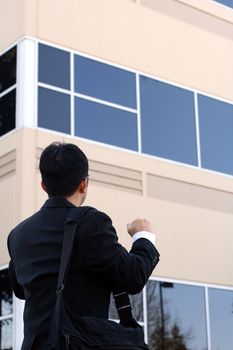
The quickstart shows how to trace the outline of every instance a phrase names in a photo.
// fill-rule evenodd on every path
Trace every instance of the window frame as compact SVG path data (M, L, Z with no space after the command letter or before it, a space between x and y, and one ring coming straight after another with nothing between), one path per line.
M198 94L215 99L233 105L233 101L225 98L204 92L198 89L193 89L185 85L174 82L167 79L163 79L157 76L140 71L135 69L131 69L122 65L118 64L78 51L67 48L63 46L54 44L44 40L39 39L35 39L36 45L43 44L66 51L70 53L70 90L55 87L47 84L41 83L36 78L36 89L38 92L38 87L42 87L64 93L69 94L70 98L70 106L71 110L70 114L71 126L71 134L66 134L62 132L55 132L63 136L68 135L74 137L89 143L104 146L111 149L121 150L133 154L140 154L146 157L163 161L167 163L184 166L193 169L198 169L211 174L215 174L229 178L232 178L232 175L220 172L215 170L203 168L201 162L200 131L199 126L198 103ZM166 83L175 87L184 89L194 94L195 125L197 154L197 165L193 165L148 154L142 153L141 140L141 122L140 99L140 75L156 80L163 83ZM138 151L131 150L124 148L85 138L79 136L75 136L74 127L75 120L74 113L74 101L75 97L84 98L91 101L101 103L116 108L120 108L137 114L137 127L138 147ZM102 63L131 72L136 74L136 109L133 109L98 99L75 92L74 83L74 65L75 55L77 55L91 59L96 61ZM38 102L36 99L36 126L34 127L44 131L49 129L40 128L37 124ZM53 129L48 131L54 133ZM37 77L38 75L38 66L37 68Z

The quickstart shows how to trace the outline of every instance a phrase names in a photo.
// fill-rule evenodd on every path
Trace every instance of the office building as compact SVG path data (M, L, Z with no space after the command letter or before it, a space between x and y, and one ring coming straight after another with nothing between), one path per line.
M233 74L233 0L187 0L1 0L0 5L0 207L0 298L0 350L19 349L22 338L22 302L12 297L7 272L9 258L6 245L8 233L16 224L39 209L47 197L41 189L38 162L42 149L54 141L74 142L84 150L90 161L90 180L87 204L96 207L110 215L119 235L119 241L129 249L131 244L125 225L135 217L146 217L151 221L156 233L156 244L161 254L161 260L142 294L132 297L135 316L144 328L151 350L170 350L175 348L194 350L231 350L233 346ZM117 319L115 311L111 307L110 318Z

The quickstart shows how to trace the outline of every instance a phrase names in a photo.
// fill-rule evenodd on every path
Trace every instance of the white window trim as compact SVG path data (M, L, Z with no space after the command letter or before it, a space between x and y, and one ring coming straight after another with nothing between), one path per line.
M71 136L74 137L75 133L75 97L74 93L75 93L74 83L74 79L73 79L75 74L74 67L74 52L70 53L70 115L71 119L70 122Z
M136 73L136 97L137 117L137 121L138 139L138 152L141 153L142 153L142 142L141 121L141 117L140 98L140 78L139 73Z
M198 99L198 95L197 92L194 92L194 102L195 118L196 136L196 141L197 155L198 167L201 168L202 168L201 153L200 135L199 117Z
M148 334L148 325L147 308L147 300L146 289L146 285L143 289L142 295L143 297L143 314L144 328L144 332L145 342L148 344L149 339Z
M16 128L20 128L24 127L35 128L36 126L36 119L37 115L36 108L36 96L37 92L36 85L37 77L36 73L37 59L37 41L27 38L25 38L19 42L17 46L17 83L16 106Z
M17 84L15 84L13 85L7 89L5 90L1 93L0 94L0 98L1 98L6 95L12 91L17 88Z

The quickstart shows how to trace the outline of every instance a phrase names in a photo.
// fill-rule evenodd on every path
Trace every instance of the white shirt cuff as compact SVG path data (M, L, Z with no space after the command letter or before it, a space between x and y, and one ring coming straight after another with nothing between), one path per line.
M152 233L147 231L140 231L135 234L134 235L132 238L132 243L133 243L137 240L141 238L143 238L148 239L155 247L155 234Z

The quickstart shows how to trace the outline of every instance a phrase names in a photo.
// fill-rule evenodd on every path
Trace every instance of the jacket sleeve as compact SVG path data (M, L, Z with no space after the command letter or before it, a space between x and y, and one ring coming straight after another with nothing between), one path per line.
M12 261L10 261L9 266L9 277L11 285L12 288L15 295L20 299L26 300L25 299L24 292L22 287L17 281L15 273L15 269L14 269Z
M159 253L151 242L147 239L141 238L134 242L129 253L123 246L118 243L117 235L111 220L105 213L97 212L95 220L96 220L96 224L93 230L87 236L85 240L85 259L88 270L102 275L113 290L123 290L131 294L139 293L143 288L159 260Z
M18 282L16 276L14 264L12 258L9 263L9 277L12 289L15 295L20 299L25 299L24 291L22 287ZM11 257L10 243L10 239L8 236L8 250Z

